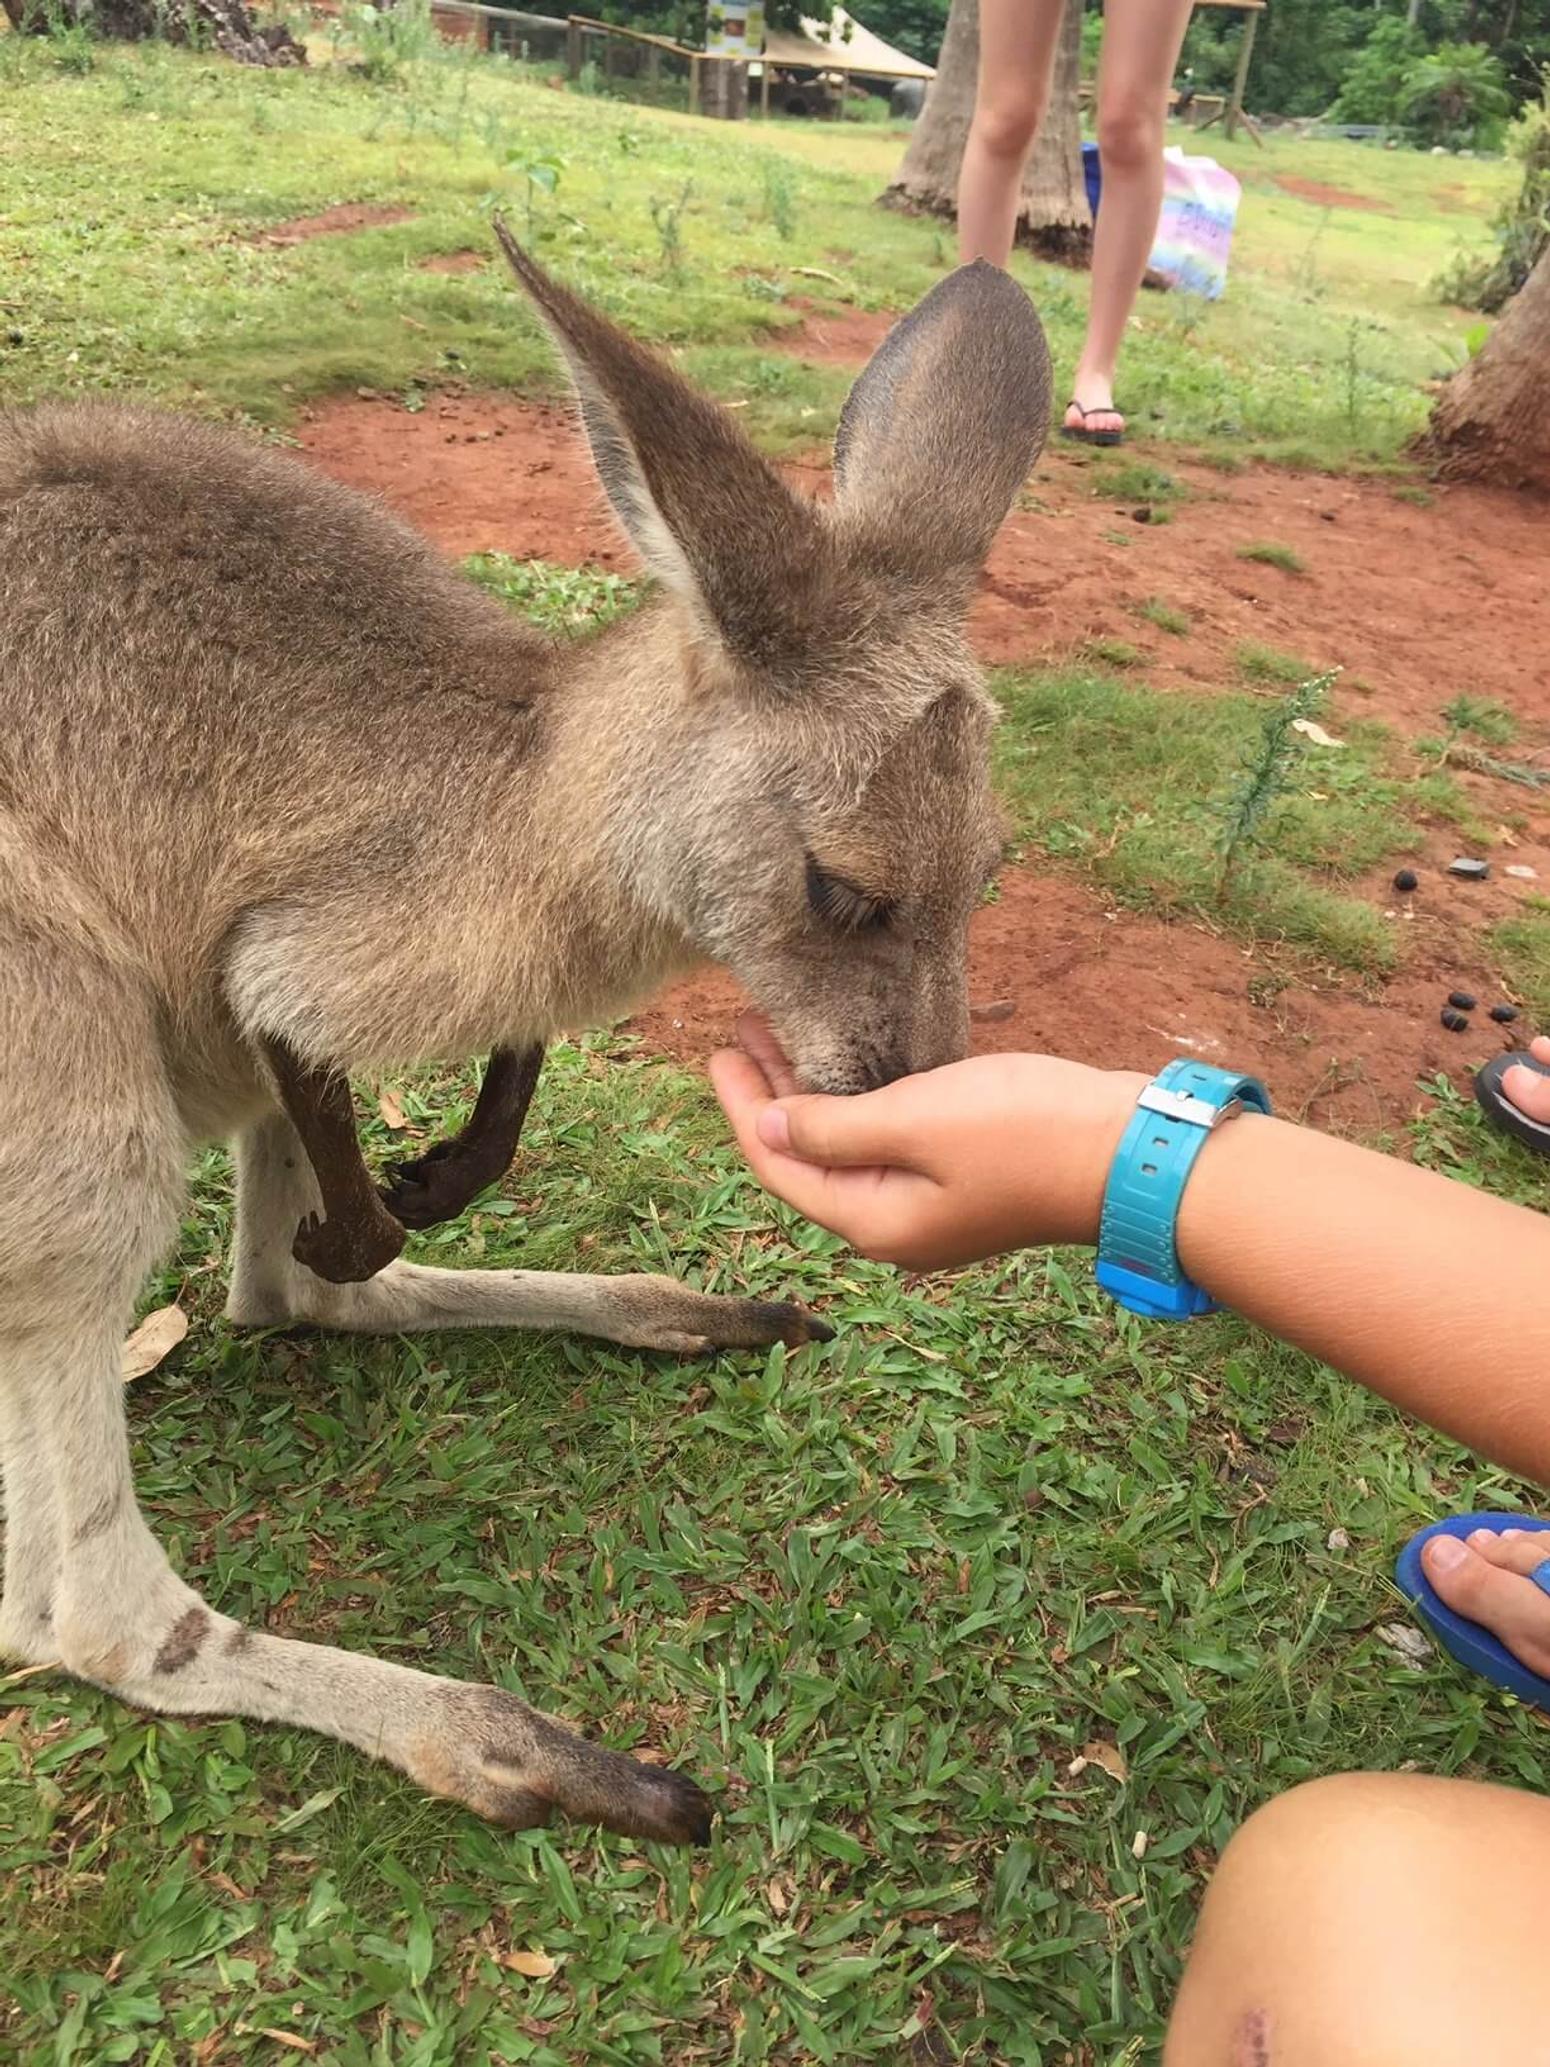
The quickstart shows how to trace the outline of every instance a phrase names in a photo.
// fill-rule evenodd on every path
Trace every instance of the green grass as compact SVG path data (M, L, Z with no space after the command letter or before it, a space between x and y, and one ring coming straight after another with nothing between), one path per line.
M1497 925L1489 943L1501 964L1505 979L1515 997L1522 999L1537 1020L1550 1022L1550 898L1537 894L1526 899L1518 913Z
M149 1298L181 1294L195 1322L187 1344L129 1395L141 1495L174 1556L229 1613L515 1687L624 1743L653 1743L716 1787L723 1813L708 1853L674 1856L574 1829L505 1837L340 1747L289 1729L148 1719L43 1675L11 1683L0 1706L0 1964L8 1991L0 2050L15 2060L181 2062L211 2038L221 2059L273 2063L278 2029L345 2067L583 2061L890 2061L929 1996L943 2058L1030 2063L1145 2057L1156 2040L1205 1874L1234 1824L1268 1793L1330 1769L1420 1764L1545 1788L1546 1740L1522 1711L1442 1663L1415 1673L1376 1642L1396 1543L1442 1508L1514 1503L1521 1491L1231 1319L1183 1335L1135 1325L1095 1295L1084 1258L1035 1255L947 1281L904 1281L768 1205L740 1172L700 1084L593 1043L556 1052L513 1181L425 1250L461 1262L674 1268L702 1286L797 1291L826 1307L843 1331L827 1349L688 1366L565 1339L483 1335L379 1341L233 1334L210 1265L230 1216L224 1157L205 1156L179 1251ZM397 1087L413 1125L455 1121L473 1093L468 1075ZM1436 1154L1490 1151L1462 1107L1432 1131ZM1119 1745L1129 1777L1067 1768L1093 1738ZM555 1962L548 1980L500 1964L513 1950Z
M1114 637L1093 637L1084 642L1080 652L1085 660L1104 666L1119 669L1130 669L1144 664L1148 656L1144 651L1127 641Z
M905 309L953 262L944 228L877 209L873 202L903 144L896 131L775 122L727 135L684 116L546 88L512 66L449 52L376 81L335 63L263 75L153 45L97 52L90 72L60 69L45 43L0 37L2 187L0 401L78 389L145 392L200 409L283 425L308 395L363 386L401 394L451 379L544 393L556 385L550 352L497 266L452 276L422 270L426 257L489 245L486 212L503 205L543 258L643 337L680 353L775 448L793 450L828 436L847 376L787 362L768 349L810 296L821 305ZM1139 429L1228 460L1259 451L1338 465L1388 464L1426 415L1421 383L1463 355L1456 318L1423 300L1440 258L1434 193L1445 177L1470 197L1446 231L1484 238L1473 210L1507 179L1501 168L1345 151L1343 184L1369 177L1398 199L1396 215L1338 221L1267 183L1275 168L1332 163L1329 150L1274 141L1253 168L1227 296L1219 305L1146 296L1127 355L1125 403ZM405 209L408 220L281 249L256 240L265 227L345 200ZM1075 358L1087 294L1081 277L1018 258L1064 368Z
M477 582L550 633L574 636L607 624L635 607L644 590L640 581L591 569L570 569L536 561L519 561L499 552L470 556L464 567Z
M1294 549L1275 542L1256 542L1238 548L1238 557L1244 561L1271 566L1289 574L1298 575L1306 571L1305 562Z
M1272 805L1255 846L1236 868L1224 898L1220 893L1221 844L1242 768L1254 758L1266 714L1261 698L1226 693L1157 695L1145 686L1078 668L1002 676L997 689L1008 719L999 736L999 772L1021 843L1093 876L1113 895L1138 908L1206 913L1259 943L1285 943L1356 971L1380 974L1395 965L1395 936L1377 904L1352 894L1352 882L1391 856L1411 850L1419 825L1470 819L1468 803L1446 772L1411 766L1382 725L1342 719L1343 748L1299 748L1286 792Z
M1181 637L1187 636L1192 628L1192 620L1188 613L1169 604L1161 598L1152 597L1145 600L1137 607L1137 615L1170 635Z
M1301 658L1257 642L1242 642L1235 648L1234 665L1240 677L1247 682L1293 686L1317 671Z
M511 1686L623 1744L652 1745L712 1785L723 1811L708 1853L674 1857L573 1828L505 1837L334 1744L285 1728L148 1719L42 1674L0 1682L0 2058L55 2067L312 2058L331 2067L964 2061L1007 2067L1130 2067L1153 2054L1204 1881L1231 1829L1266 1796L1320 1772L1410 1763L1546 1789L1547 1740L1519 1708L1441 1662L1416 1673L1376 1642L1396 1544L1443 1508L1521 1504L1524 1491L1231 1318L1183 1335L1135 1324L1093 1293L1088 1259L1056 1254L920 1281L860 1262L756 1193L698 1082L599 1036L553 1054L513 1177L416 1253L468 1265L670 1269L700 1287L808 1297L842 1329L827 1348L683 1365L570 1339L477 1334L379 1341L234 1333L218 1317L231 1194L225 1156L204 1154L178 1248L146 1301L182 1300L192 1334L129 1398L139 1486L154 1527L219 1607L256 1622ZM160 49L59 51L0 36L0 397L129 390L281 427L308 396L363 385L419 403L440 381L551 390L550 353L498 270L429 274L423 258L487 243L483 214L498 200L556 268L728 399L771 447L810 446L829 432L847 377L779 350L799 296L904 308L952 262L943 230L871 207L902 139L863 128L789 124L732 136L462 60L266 75ZM1308 750L1220 905L1222 818L1275 695L1314 671L1292 654L1241 647L1243 693L1163 697L1090 668L1004 677L1000 772L1022 842L1146 908L1181 911L1375 975L1392 940L1351 879L1468 809L1445 770L1418 769L1380 727L1339 719L1344 750ZM1499 168L1266 138L1266 151L1211 141L1249 186L1224 303L1144 302L1125 395L1138 426L1221 464L1290 447L1344 465L1391 461L1459 331L1420 291L1441 260L1438 197L1458 186L1457 229L1478 236ZM1409 1144L1432 1166L1532 1201L1542 1172L1439 1082ZM486 555L471 573L553 632L576 634L633 606L635 583ZM1505 981L1550 1014L1550 904L1532 899L1492 939ZM408 209L411 220L279 250L254 232L344 200ZM474 1090L466 1071L392 1085L416 1139L457 1122ZM1084 282L1019 260L1067 365L1082 323ZM1389 214L1324 213L1273 185L1289 172L1385 197ZM1130 461L1093 471L1098 492L1168 510L1174 476ZM1125 1780L1071 1763L1096 1738L1123 1752ZM1137 614L1178 636L1190 619L1157 597ZM403 1146L366 1104L371 1152ZM1479 700L1447 721L1486 740Z

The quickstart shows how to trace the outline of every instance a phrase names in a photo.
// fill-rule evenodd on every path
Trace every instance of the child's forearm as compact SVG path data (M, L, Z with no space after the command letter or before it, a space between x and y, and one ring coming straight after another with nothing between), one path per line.
M1182 1203L1177 1240L1184 1269L1217 1299L1496 1461L1543 1484L1550 1484L1550 1220L1388 1157L1279 1121L1247 1115L1222 1127L1198 1159Z

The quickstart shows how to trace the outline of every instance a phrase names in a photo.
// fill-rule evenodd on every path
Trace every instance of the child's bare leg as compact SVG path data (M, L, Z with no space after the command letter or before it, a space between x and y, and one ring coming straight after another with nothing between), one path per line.
M1526 1793L1421 1775L1351 1775L1302 1785L1256 1813L1229 1846L1208 1894L1167 2039L1164 2067L1463 2067L1463 2063L1550 2059L1550 1979L1537 1891L1550 1873L1550 1802Z

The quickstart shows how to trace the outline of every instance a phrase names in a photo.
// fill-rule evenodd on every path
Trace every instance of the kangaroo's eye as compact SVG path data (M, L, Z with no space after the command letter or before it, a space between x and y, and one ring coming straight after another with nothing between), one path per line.
M894 906L890 900L872 895L846 879L824 869L810 855L806 862L806 886L809 905L813 912L828 924L845 931L875 930L886 925L893 914Z

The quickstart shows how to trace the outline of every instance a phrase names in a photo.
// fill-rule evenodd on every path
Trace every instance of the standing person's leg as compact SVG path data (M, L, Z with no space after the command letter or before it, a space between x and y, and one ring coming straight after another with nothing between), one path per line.
M1103 185L1094 240L1088 331L1071 392L1083 411L1068 412L1067 427L1108 434L1123 429L1123 418L1112 408L1114 375L1119 351L1155 237L1162 199L1164 131L1169 93L1193 0L1106 0L1097 92L1097 132Z
M1550 1871L1550 1801L1508 1789L1421 1776L1359 1774L1305 1784L1256 1812L1228 1847L1208 1893L1168 2034L1163 2067L1461 2067L1474 2062L1538 2063L1550 2057L1550 1972L1544 1959L1541 1890Z
M980 0L978 85L972 121L961 166L958 193L959 249L965 263L982 258L1004 268L1011 255L1022 173L1047 104L1065 0Z

